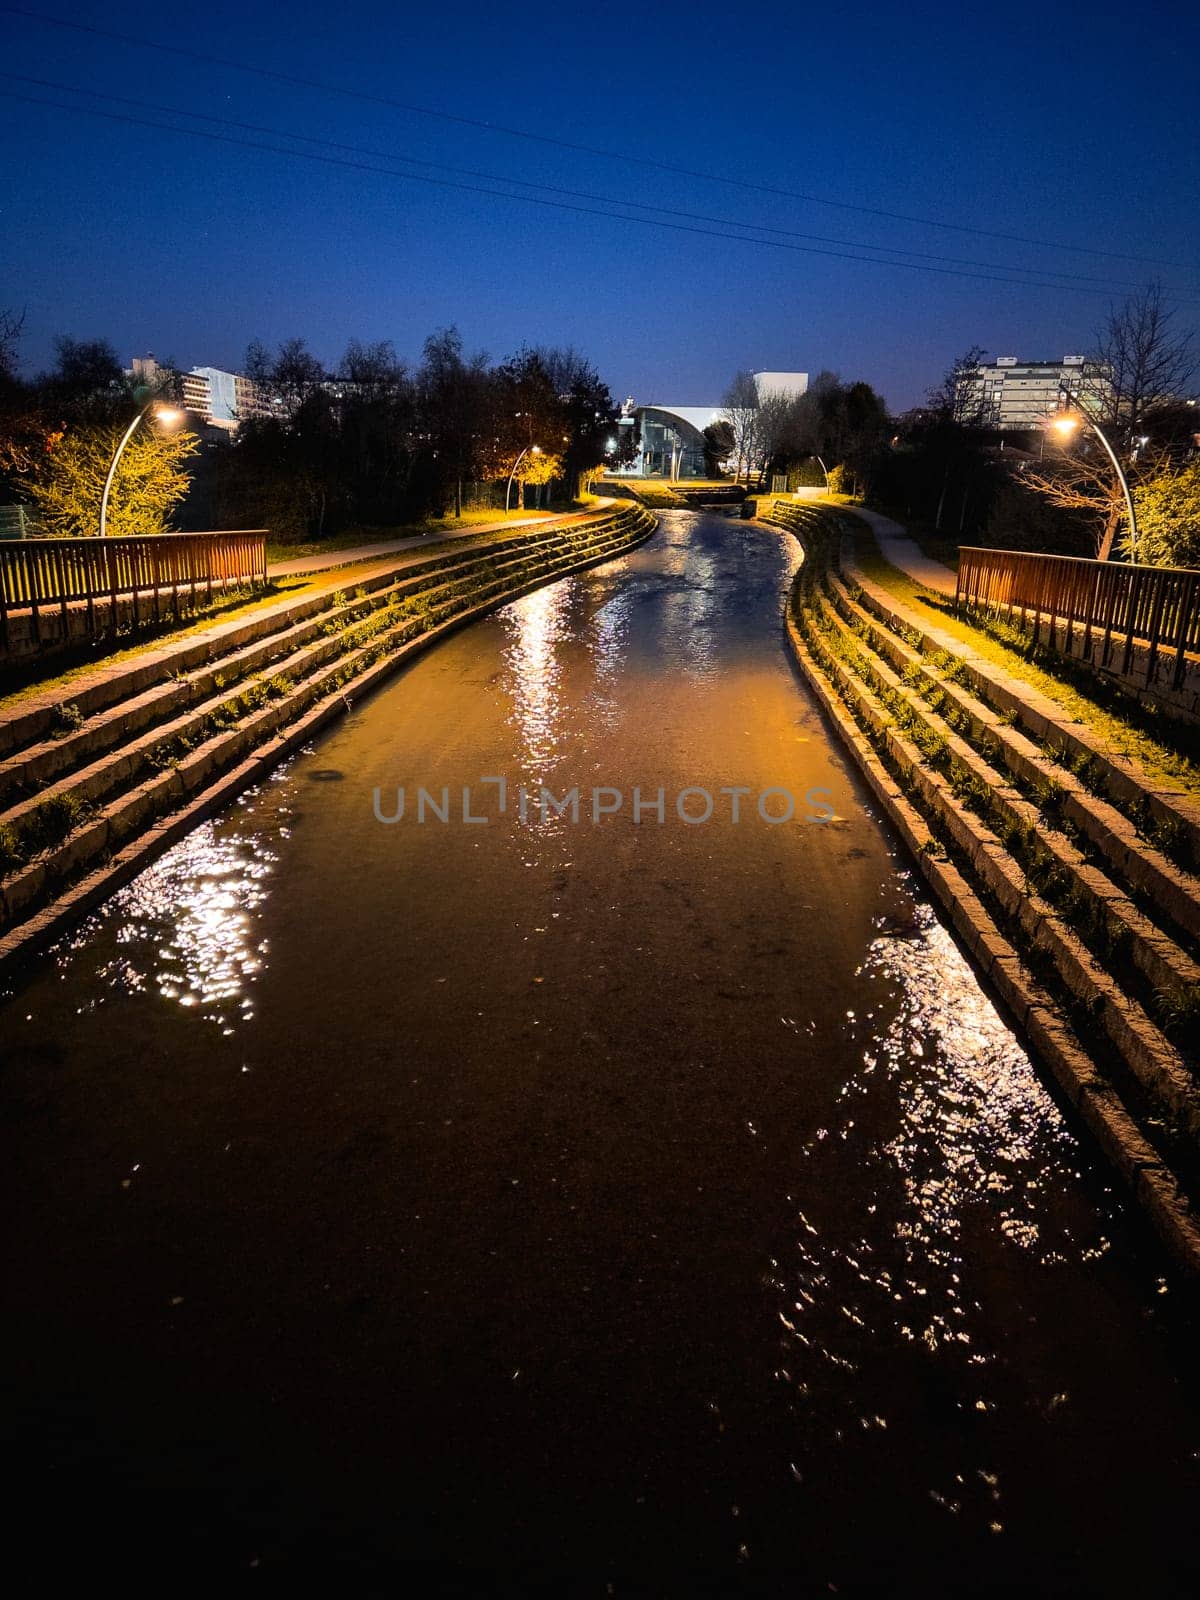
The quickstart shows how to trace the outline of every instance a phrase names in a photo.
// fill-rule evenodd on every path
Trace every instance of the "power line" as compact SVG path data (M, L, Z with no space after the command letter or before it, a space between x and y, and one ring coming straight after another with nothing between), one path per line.
M293 86L354 99L429 118L590 155L765 194L886 219L1025 245L1179 270L1193 270L1189 264L1023 236L860 205L665 162L652 157L598 147L380 95L334 83L281 72L276 69L130 35L118 31L13 6L0 6L0 11L32 21L251 74Z
M396 180L487 196L649 227L727 240L759 247L939 275L986 281L1024 288L1097 295L1108 291L1070 283L1041 282L964 269L898 261L783 241L649 217L633 216L610 210L525 194L517 194L473 184L415 173L404 173L370 163L278 146L195 128L188 128L122 113L39 98L12 90L0 89L0 97L34 105L132 126L139 126L325 165L386 176Z
M338 151L442 171L462 177L470 177L605 204L729 228L745 229L809 242L990 271L1058 279L1100 286L1105 290L1136 289L1139 285L1081 274L961 258L808 233L757 223L698 213L538 182L473 168L467 168L317 137L271 126L240 121L182 107L157 104L130 97L15 73L0 72L0 79L134 107L138 110L202 121L218 126L311 144Z

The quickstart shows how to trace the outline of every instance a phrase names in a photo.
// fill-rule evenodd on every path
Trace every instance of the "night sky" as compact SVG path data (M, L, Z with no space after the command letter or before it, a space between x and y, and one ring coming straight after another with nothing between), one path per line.
M148 351L180 365L241 366L247 341L301 335L331 364L351 337L389 340L411 361L432 328L456 322L468 346L501 359L525 342L573 343L592 357L617 394L681 404L716 403L736 367L835 371L874 383L897 411L915 402L960 351L977 342L993 353L1050 358L1085 348L1111 297L1158 275L1182 303L1180 318L1200 324L1198 191L1200 11L1194 4L999 7L730 5L646 6L247 4L215 0L188 9L122 0L100 7L49 0L45 13L136 37L137 45L0 11L0 307L27 313L21 359L30 372L50 362L55 334L110 338L123 359ZM291 147L401 172L393 156L496 175L470 178L426 166L409 172L516 193L511 178L713 219L669 218L681 227L727 231L733 223L791 231L782 242L855 255L868 245L947 258L925 264L986 275L962 277L671 230L287 156L8 98L15 94L182 125L157 105L223 120L187 124L236 139L279 144L279 136L223 126L232 120L359 148ZM378 101L405 102L563 141L861 207L1047 242L1029 245L766 193L433 117ZM356 91L358 98L144 47L147 40ZM127 97L138 106L67 93L49 83ZM604 211L602 200L546 196Z

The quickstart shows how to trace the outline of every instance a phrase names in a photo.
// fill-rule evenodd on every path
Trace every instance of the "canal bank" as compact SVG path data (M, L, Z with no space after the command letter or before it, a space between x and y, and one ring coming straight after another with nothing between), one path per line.
M1187 1531L1200 1442L1184 1325L1157 1262L945 932L787 658L782 611L800 551L792 537L720 516L678 512L636 553L536 592L443 642L237 806L192 833L90 920L4 1006L10 1246L6 1412L25 1473L14 1526L38 1531L45 1506L74 1529L93 1569L149 1572L403 1575L429 1592L556 1586L783 1592L876 1582L893 1590L1142 1583L1185 1594L1196 1575ZM603 826L510 814L487 825L378 823L372 795L401 784L457 788L501 774L532 789L738 787L829 791L836 819L787 825L634 821L628 808Z
M1195 877L1200 831L1195 799L1178 785L1167 787L1085 725L1064 719L1059 706L901 604L854 565L847 533L854 521L828 508L776 505L768 514L803 540L811 555L795 585L788 620L789 643L808 681L977 965L1179 1263L1194 1278L1200 1270L1200 1230L1196 1209L1200 1115L1195 1018L1200 1001L1200 878Z

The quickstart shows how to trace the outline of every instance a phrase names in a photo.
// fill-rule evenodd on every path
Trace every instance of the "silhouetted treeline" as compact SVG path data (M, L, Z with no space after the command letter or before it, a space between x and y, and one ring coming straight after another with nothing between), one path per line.
M329 371L300 338L287 341L273 351L252 343L244 365L256 397L232 435L191 422L205 441L179 521L185 526L264 526L283 541L317 537L355 526L388 526L456 512L471 504L502 505L509 473L517 466L515 501L570 500L626 444L609 389L586 358L572 349L527 347L500 364L465 353L457 330L449 327L426 340L420 364L410 370L387 342L350 344L337 368ZM110 344L59 340L54 368L29 382L17 377L15 358L17 323L0 331L0 472L4 499L20 496L20 486L66 431L110 427L119 419L131 419L148 394L126 376ZM163 368L163 399L181 399L181 377Z
M211 457L218 519L222 525L266 525L281 539L317 536L355 525L382 526L462 511L468 503L501 504L509 472L519 463L528 496L574 498L587 478L604 464L618 433L610 390L586 359L572 350L530 348L495 366L482 355L466 356L458 332L451 327L428 338L420 365L410 372L387 342L368 345L352 342L336 372L327 373L301 340L290 340L273 353L256 344L248 352L246 370L270 412L244 419L233 442Z

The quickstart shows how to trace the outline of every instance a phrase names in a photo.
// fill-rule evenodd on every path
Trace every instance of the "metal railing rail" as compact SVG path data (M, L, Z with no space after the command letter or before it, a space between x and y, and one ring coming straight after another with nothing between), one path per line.
M48 611L60 612L64 641L68 636L68 613L73 606L85 608L89 636L118 631L121 601L132 601L134 625L146 620L142 608L152 609L153 621L160 621L165 602L178 620L185 595L191 608L211 602L215 592L267 583L266 529L107 538L37 539L0 543L0 645L8 651L10 622L14 613L30 612L35 645L41 647L43 615Z
M1091 654L1094 637L1102 638L1102 665L1110 665L1114 644L1122 650L1121 672L1128 675L1136 646L1147 648L1147 682L1152 682L1159 653L1174 652L1172 688L1182 685L1188 655L1200 654L1200 570L1128 564L1054 555L963 546L961 550L954 608L1003 614L1039 639L1045 625L1050 646L1057 647L1060 629L1068 652L1072 650L1075 629L1082 629L1084 654Z

